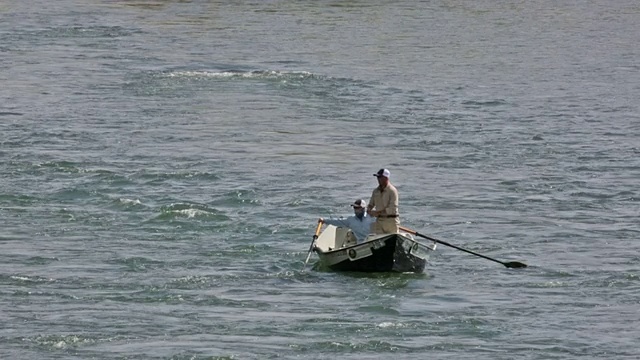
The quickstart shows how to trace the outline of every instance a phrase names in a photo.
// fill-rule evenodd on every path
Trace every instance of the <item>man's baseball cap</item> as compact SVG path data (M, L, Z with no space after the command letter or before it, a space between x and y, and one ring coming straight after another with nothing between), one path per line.
M355 208L358 207L362 207L362 208L366 207L366 201L362 200L363 199L359 199L354 202L354 203L349 206L351 206Z
M382 176L388 178L390 177L390 173L388 169L380 169L377 173L373 174L373 176L380 177Z

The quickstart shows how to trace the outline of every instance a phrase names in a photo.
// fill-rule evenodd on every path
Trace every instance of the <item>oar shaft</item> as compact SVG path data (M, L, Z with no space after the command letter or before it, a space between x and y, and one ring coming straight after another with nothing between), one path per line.
M448 243L444 241L438 240L428 237L425 236L427 239L435 241L442 244L459 250L471 254L499 263L505 265L505 263L496 259L477 253L467 249L461 248L457 246Z
M493 261L501 264L507 267L526 267L526 265L521 263L515 262L506 263L496 259L477 253L467 249L462 248L441 240L427 236L410 229L404 227L400 227L400 229L407 232L420 237L454 248L461 251Z
M308 262L312 253L315 242L317 239L319 235L323 223L319 218L317 226L309 248L307 257L305 261L303 269L305 269L304 268Z

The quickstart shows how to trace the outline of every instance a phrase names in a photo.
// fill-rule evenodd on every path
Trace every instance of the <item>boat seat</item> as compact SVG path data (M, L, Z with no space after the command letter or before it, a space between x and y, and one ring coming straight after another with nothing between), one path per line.
M357 244L356 237L350 229L342 227L338 227L336 230L335 243L335 248L340 248L349 246Z

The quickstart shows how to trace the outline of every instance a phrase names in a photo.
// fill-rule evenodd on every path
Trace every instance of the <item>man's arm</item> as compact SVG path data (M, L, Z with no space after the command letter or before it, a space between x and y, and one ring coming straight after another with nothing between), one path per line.
M374 202L374 197L375 189L371 196L369 202L367 206L367 212L369 215L373 215L372 212L373 209L375 205Z
M398 195L397 190L395 191L391 190L389 196L389 203L385 205L384 214L389 215L396 215L399 201L398 200Z
M340 227L350 227L349 224L348 219L323 219L323 221L325 224L332 225Z

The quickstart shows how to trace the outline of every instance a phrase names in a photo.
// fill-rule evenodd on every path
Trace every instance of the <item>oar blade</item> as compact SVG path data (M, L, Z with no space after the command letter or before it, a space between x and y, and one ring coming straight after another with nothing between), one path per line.
M526 264L519 262L516 261L512 262L508 262L502 263L508 268L526 268L527 266Z

